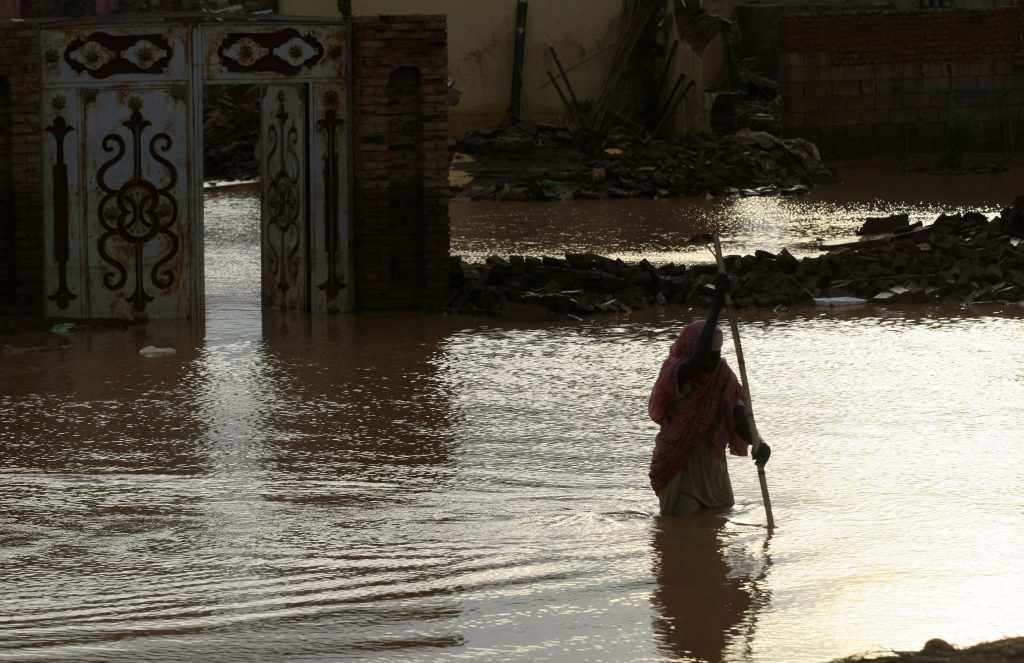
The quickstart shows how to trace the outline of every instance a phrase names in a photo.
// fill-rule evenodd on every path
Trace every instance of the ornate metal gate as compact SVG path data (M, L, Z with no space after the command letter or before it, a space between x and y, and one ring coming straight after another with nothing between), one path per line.
M189 30L156 24L145 26L89 27L79 30L43 30L44 95L42 111L47 138L44 151L44 188L48 255L47 284L47 314L88 318L195 317L202 312L201 209L199 171L189 160L195 142L195 91L189 57Z
M351 280L344 91L344 23L312 24L281 20L229 23L190 19L186 22L153 21L106 26L87 20L43 29L44 90L42 115L45 129L44 164L47 313L54 316L90 318L197 318L203 313L201 88L205 82L264 85L261 138L263 212L261 222L264 304L290 310L322 312L350 309Z
M203 60L208 64L207 81L221 83L260 83L264 86L261 107L261 190L262 298L264 306L290 310L327 312L351 309L351 274L346 135L345 74L345 31L342 23L320 25L275 21L269 24L211 25L203 27Z

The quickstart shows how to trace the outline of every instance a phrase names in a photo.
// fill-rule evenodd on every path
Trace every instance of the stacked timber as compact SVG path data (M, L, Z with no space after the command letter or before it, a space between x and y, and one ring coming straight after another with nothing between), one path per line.
M818 256L798 259L785 249L776 254L761 250L746 256L726 256L725 262L733 284L732 298L737 307L788 307L836 297L858 298L880 304L915 303L943 300L966 304L992 302L1024 303L1024 195L993 220L978 212L939 216L934 223L907 236L868 246L836 249ZM453 258L451 311L511 316L556 314L578 316L606 313L627 313L634 310L663 305L705 306L712 300L716 266L671 264L656 266L645 260L635 264L584 252L563 257L492 256L480 265Z

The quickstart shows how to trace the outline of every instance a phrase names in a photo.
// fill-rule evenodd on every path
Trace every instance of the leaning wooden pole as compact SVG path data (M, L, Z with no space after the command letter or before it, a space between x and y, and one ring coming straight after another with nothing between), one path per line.
M757 432L749 387L736 316L731 297L728 293L725 300L727 310L739 368L745 405L752 442L753 451L755 454L760 444L760 438ZM772 532L774 528L774 521L764 468L762 464L757 464L757 470L763 502L766 513L768 531ZM713 236L715 253L718 270L722 275L726 273L719 235L716 231Z

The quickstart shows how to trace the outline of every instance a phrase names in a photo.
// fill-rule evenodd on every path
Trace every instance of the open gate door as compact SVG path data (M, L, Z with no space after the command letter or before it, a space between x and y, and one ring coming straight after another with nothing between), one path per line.
M334 312L350 309L350 254L346 135L343 88L336 84L293 83L265 85L261 102L261 191L262 299L264 306L287 310Z
M261 198L262 302L264 306L291 311L310 310L309 263L306 257L309 238L307 144L305 85L265 85L261 101Z
M342 21L324 24L276 20L271 26L207 26L204 39L208 56L214 63L206 74L217 81L262 84L260 131L261 194L262 305L287 311L336 312L352 309L348 167L345 48L346 28Z

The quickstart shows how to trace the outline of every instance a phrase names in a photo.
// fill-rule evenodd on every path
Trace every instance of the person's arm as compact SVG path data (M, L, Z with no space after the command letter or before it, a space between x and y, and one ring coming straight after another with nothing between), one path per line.
M753 445L753 435L750 429L748 416L745 404L741 402L734 407L734 421L737 434L745 441L749 444ZM770 446L761 439L753 455L753 460L759 465L763 465L768 462L771 452Z
M694 355L681 363L678 372L678 383L681 389L684 383L708 367L714 334L725 298L731 286L729 279L725 274L718 274L715 285L715 295L710 307L705 323L697 342Z

